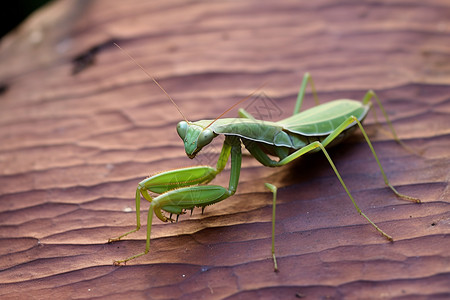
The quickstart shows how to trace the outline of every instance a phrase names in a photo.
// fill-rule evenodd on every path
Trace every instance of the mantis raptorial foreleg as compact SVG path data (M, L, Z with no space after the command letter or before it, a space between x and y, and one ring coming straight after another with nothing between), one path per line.
M231 196L235 193L239 180L242 156L240 140L234 137L226 137L222 149L216 168L205 166L190 167L164 172L148 178L139 183L136 193L136 228L116 238L109 239L109 242L117 241L126 236L139 230L140 228L140 204L141 196L151 203L148 212L146 246L144 252L127 258L123 260L115 261L114 264L118 265L148 253L150 248L150 239L153 216L154 213L161 221L175 221L165 216L161 210L177 215L182 214L184 210L207 206L223 200ZM208 183L219 173L223 170L229 157L231 153L231 167L229 184L228 188L215 185L197 185ZM148 191L161 194L153 199L148 192Z
M174 189L201 183L206 183L210 181L221 171L208 166L197 166L195 167L190 167L173 170L157 174L157 175L147 178L139 183L137 188L135 197L136 213L136 228L115 238L110 238L107 242L112 242L117 241L128 235L137 231L140 229L140 206L141 196L151 203L154 199L149 195L148 190L158 194L161 194Z

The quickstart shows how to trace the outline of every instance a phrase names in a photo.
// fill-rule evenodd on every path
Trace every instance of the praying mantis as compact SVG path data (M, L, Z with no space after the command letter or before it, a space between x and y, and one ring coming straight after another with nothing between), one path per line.
M269 167L283 166L308 153L322 152L325 156L338 179L357 211L383 236L391 242L393 238L376 225L358 206L325 148L339 143L352 133L356 128L360 129L382 174L385 184L399 197L420 204L420 199L399 193L389 182L376 153L361 123L367 115L372 105L372 98L378 104L396 141L401 143L377 95L371 90L367 92L362 101L340 99L319 105L317 95L311 75L306 73L301 84L293 114L291 117L275 122L258 120L244 109L239 109L239 118L221 118L224 114L250 97L251 95L241 100L214 120L202 120L195 122L188 121L170 96L152 76L127 53L115 44L123 51L144 71L172 102L184 119L177 126L177 132L183 142L187 156L192 159L217 136L223 134L225 138L216 166L194 166L163 172L142 180L138 185L135 196L136 212L136 228L117 237L109 239L108 243L120 240L124 237L139 230L141 226L140 219L140 207L141 197L150 202L147 218L146 246L144 252L113 262L116 266L149 253L153 214L163 222L174 221L171 215L179 215L196 207L203 208L224 200L235 194L239 181L242 157L241 145L244 145L251 155L263 165ZM271 252L275 271L279 270L275 254L275 213L277 193L277 187L267 182L265 186L273 193L272 230L272 245ZM230 178L228 188L217 185L208 185L225 167L231 155ZM301 108L306 88L309 83L317 106L301 112ZM153 198L149 192L159 195ZM270 156L278 158L274 161Z

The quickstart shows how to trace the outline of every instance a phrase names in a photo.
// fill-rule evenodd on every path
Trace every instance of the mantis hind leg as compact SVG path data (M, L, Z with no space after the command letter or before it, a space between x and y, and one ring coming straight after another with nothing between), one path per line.
M317 95L314 84L314 82L309 72L308 72L304 74L304 75L297 98L296 104L294 110L293 115L298 114L300 111L304 96L307 84L310 83L313 95L316 105L319 105L319 101Z
M383 106L379 98L373 90L369 90L364 97L362 101L363 104L367 104L371 102L370 99L374 98L382 113L385 119L389 129L392 134L392 135L396 142L409 152L418 155L418 153L410 147L405 144L399 139L390 119L389 119L388 115ZM379 123L377 117L377 115L375 109L373 109L374 118L377 123Z
M399 197L418 203L420 203L419 199L405 195L400 193L390 184L373 147L364 129L357 117L351 116L339 126L327 137L322 142L316 141L296 151L280 161L274 161L254 143L247 143L246 146L250 153L259 161L264 165L274 167L284 165L294 160L307 153L317 151L319 148L323 152L344 189L351 200L358 213L364 217L368 222L388 240L393 241L392 237L387 234L382 230L362 212L344 182L340 174L325 148L329 144L350 125L355 122L361 130L366 141L379 167L384 179L385 184Z

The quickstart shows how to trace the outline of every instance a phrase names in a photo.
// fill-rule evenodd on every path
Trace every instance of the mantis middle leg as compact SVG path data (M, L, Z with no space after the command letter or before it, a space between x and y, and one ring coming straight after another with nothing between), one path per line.
M250 153L260 162L265 166L276 167L284 165L298 158L307 153L315 151L319 149L323 152L344 189L351 200L358 213L364 217L371 225L389 241L393 241L393 238L382 230L366 215L360 209L344 182L339 172L335 166L325 147L329 144L350 125L355 122L361 130L366 141L378 165L383 177L385 184L399 197L418 203L420 203L420 199L405 195L400 193L390 184L372 145L360 121L355 116L351 116L339 126L328 136L321 142L316 141L296 151L283 159L279 161L274 161L255 143L244 141L244 143ZM274 187L271 185L265 184L274 194L274 206L276 203L276 196ZM274 251L274 234L272 237L272 254L274 258L275 267L276 269L276 263ZM275 218L273 213L272 225L275 226Z
M312 92L314 99L316 105L319 105L319 101L315 87L314 82L309 72L306 72L304 75L297 98L296 103L293 114L294 115L299 113L302 105L306 89L308 82L311 86ZM240 108L242 109L239 109L238 114L240 118L246 118L255 120L256 118L244 109Z

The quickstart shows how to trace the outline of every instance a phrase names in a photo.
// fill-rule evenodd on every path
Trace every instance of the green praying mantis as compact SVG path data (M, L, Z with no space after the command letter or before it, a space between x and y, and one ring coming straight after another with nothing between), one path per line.
M361 215L383 236L389 241L393 241L392 237L379 228L358 206L325 148L339 143L356 129L360 129L378 165L386 185L400 198L419 203L419 199L399 193L389 182L375 151L361 123L367 115L372 105L371 99L376 100L396 141L401 143L377 95L371 90L367 92L362 101L342 99L319 105L313 81L309 73L305 73L298 95L293 115L277 122L257 120L249 113L243 109L239 109L239 118L220 118L227 112L250 97L251 95L241 100L214 120L202 120L195 122L188 121L173 100L152 76L127 53L125 52L155 83L167 96L185 120L178 123L176 131L183 141L187 156L192 159L217 136L223 134L225 138L216 167L206 166L196 166L177 169L157 174L139 182L135 195L136 209L136 228L108 241L115 242L140 229L140 208L141 196L150 202L147 219L146 245L144 252L113 262L116 266L148 253L150 249L150 240L153 215L164 222L173 221L172 215L179 215L196 207L202 208L219 202L235 194L239 181L242 156L241 145L243 144L250 154L263 165L269 167L277 167L285 165L307 153L322 152L325 156L357 211ZM272 229L272 245L271 252L275 271L279 270L275 254L275 215L277 188L269 183L264 184L273 194ZM228 187L207 184L223 171L231 155L230 179ZM317 106L300 112L306 88L309 83ZM159 195L153 198L149 192ZM274 161L270 156L278 158Z

